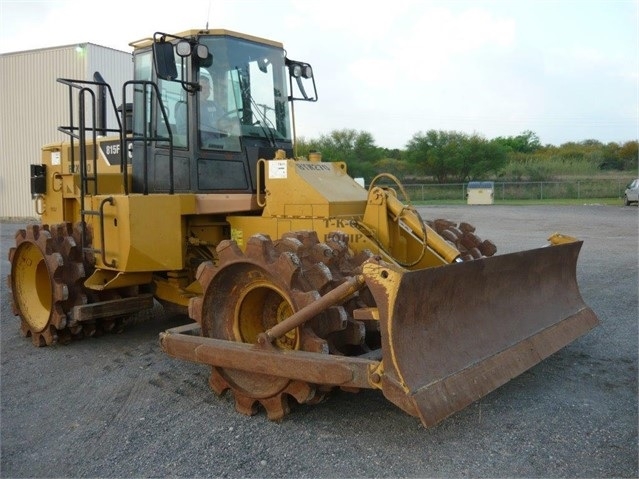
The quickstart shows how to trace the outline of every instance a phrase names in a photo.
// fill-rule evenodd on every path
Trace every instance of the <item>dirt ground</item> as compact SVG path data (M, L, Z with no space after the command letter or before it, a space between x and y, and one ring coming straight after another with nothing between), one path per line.
M216 397L208 387L208 367L169 358L159 350L158 333L186 321L164 313L160 307L130 323L124 332L47 348L37 348L19 334L19 320L12 315L6 281L1 281L1 407L0 411L1 477L310 477L638 477L637 359L638 355L638 207L587 205L581 206L483 206L423 207L419 209L427 219L443 218L474 223L480 237L492 239L499 247L498 254L542 246L549 235L556 231L585 240L576 272L584 300L598 315L601 325L532 369L429 430L373 390L354 394L339 391L317 406L298 406L281 424L268 421L263 413L249 418L235 412L230 396ZM2 222L1 226L1 275L4 279L10 270L6 254L21 223Z

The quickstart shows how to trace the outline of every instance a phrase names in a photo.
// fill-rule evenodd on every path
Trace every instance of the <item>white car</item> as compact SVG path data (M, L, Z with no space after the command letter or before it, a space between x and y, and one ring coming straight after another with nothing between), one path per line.
M628 185L625 191L624 196L624 202L626 206L627 206L634 202L639 204L639 178L637 178Z

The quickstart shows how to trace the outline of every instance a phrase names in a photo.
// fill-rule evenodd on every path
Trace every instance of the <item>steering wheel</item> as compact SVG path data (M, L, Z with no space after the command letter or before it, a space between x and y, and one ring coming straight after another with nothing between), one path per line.
M234 115L239 117L240 112L243 112L244 108L237 108L239 109L230 110L225 113L218 118L217 122L223 121L228 119L232 116Z
M232 130L235 122L235 117L240 118L240 113L244 110L241 108L238 109L230 110L220 116L215 120L215 124L218 129L226 132Z

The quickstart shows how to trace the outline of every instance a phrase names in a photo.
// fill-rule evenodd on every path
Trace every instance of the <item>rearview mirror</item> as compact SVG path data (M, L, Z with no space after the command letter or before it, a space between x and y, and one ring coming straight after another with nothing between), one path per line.
M155 42L153 45L154 60L156 71L158 78L165 80L174 80L178 77L174 53L173 44L166 42Z

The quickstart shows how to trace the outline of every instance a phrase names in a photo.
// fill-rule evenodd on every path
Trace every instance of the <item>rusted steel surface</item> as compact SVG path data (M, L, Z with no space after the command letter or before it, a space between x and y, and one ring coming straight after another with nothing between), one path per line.
M70 314L74 321L80 322L128 315L153 308L153 294L143 294L138 296L104 301L77 306L73 307Z
M189 304L190 317L201 325L201 336L218 340L188 353L189 360L213 365L209 384L218 395L230 389L239 412L252 415L261 404L270 419L280 420L288 411L288 400L290 396L300 403L316 403L325 397L333 385L354 390L379 384L378 362L336 359L339 355L351 357L370 350L365 343L367 331L363 323L352 318L350 309L371 306L359 297L359 289L364 286L364 278L352 272L372 254L366 253L352 257L343 234L335 233L323 244L315 231L287 232L276 242L264 234L250 236L243 252L235 241L224 240L217 247L218 263L204 262L198 269L197 277L203 292L202 297L192 299ZM263 349L227 344L238 343L255 344L261 341ZM297 353L316 353L320 356L309 356Z
M365 266L367 282L377 302L380 313L384 367L383 388L386 397L410 414L419 415L425 427L433 425L485 395L568 344L598 324L597 316L583 303L576 280L576 262L582 242L576 242L414 272L407 272L372 264Z
M160 335L160 342L162 350L172 357L222 368L303 381L316 384L361 388L373 388L368 378L369 374L380 362L354 357L337 356L303 351L287 351L274 348L269 345L263 346L184 334L179 331L168 330Z
M487 358L465 369L427 385L415 391L412 397L422 422L426 427L433 426L455 412L464 408L525 371L574 340L596 325L597 319L590 309L586 309L554 326L552 326L504 351Z
M216 393L232 389L238 411L253 415L258 401L266 410L269 418L279 420L288 412L286 395L294 397L301 403L314 403L333 386L345 389L380 388L387 399L409 414L419 417L424 426L430 427L494 390L568 344L598 324L597 316L583 302L576 280L576 268L581 242L564 244L411 272L373 257L362 263L363 278L377 307L359 308L357 315L378 323L381 345L375 354L345 356L310 350L287 349L265 337L266 332L257 335L258 344L240 342L231 334L208 337L193 336L199 325L170 330L160 336L162 349L173 357L213 366L210 383ZM277 294L278 315L266 317L273 338L301 325L319 311L323 311L361 287L362 277L354 276L322 297L307 294L297 308L284 302L299 296L288 283L281 283L280 276L266 275L269 255L260 253L236 263L251 272L248 283L240 285L247 294L238 296L249 304L251 314L236 319L252 323L254 314L267 314L259 307L262 299ZM223 328L233 331L234 318L221 315ZM226 281L204 290L221 294L218 288L239 284ZM270 247L269 241L255 240L256 246ZM267 294L251 297L251 292L263 290ZM209 312L220 315L216 307Z
M267 342L272 343L276 338L280 337L331 307L342 302L365 285L365 279L361 274L350 278L346 281L315 301L309 304L304 307L258 336L258 342L262 343Z

